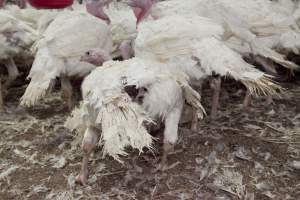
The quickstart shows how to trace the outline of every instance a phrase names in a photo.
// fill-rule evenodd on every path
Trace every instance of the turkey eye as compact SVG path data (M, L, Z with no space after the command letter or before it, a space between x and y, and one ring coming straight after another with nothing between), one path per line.
M86 51L86 55L89 56L90 54L89 50L87 53Z

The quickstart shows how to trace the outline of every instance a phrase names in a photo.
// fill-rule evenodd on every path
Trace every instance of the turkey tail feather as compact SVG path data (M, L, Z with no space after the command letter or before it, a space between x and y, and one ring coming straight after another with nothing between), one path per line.
M53 84L54 80L41 80L37 81L34 79L32 79L25 92L21 99L20 105L29 107L35 105L38 101L39 100L45 96L48 90L49 89L50 89Z
M256 43L254 39L254 43L253 41L250 46L252 51L255 55L259 55L263 57L267 58L273 61L278 64L279 64L288 69L295 70L299 70L299 66L292 62L285 60L284 56L269 48L261 45L257 42Z
M278 93L282 88L277 84L271 80L272 76L268 75L261 71L257 69L253 66L244 61L240 55L229 48L224 44L214 38L207 38L198 43L197 43L195 47L194 56L198 58L200 62L201 66L206 73L211 74L214 72L223 76L229 76L233 78L238 81L241 81L249 90L252 94L257 95L261 94L266 95L270 94L272 95Z
M56 58L51 55L47 48L42 48L38 51L28 78L31 78L30 84L28 86L24 94L21 99L21 105L27 106L31 106L35 105L38 101L45 96L47 92L53 85L55 78L65 69L64 64L62 59Z
M196 91L188 84L183 84L185 85L182 85L184 97L187 102L195 108L196 108L198 113L197 114L199 119L203 119L204 115L206 115L206 112L204 108L201 103L201 98L200 94Z
M80 108L82 106L81 104L79 108L78 107L74 108L74 109L71 114L72 115L68 117L63 126L72 131L77 130L78 132L82 132L83 130L87 128L85 124L83 123L82 116L82 110Z

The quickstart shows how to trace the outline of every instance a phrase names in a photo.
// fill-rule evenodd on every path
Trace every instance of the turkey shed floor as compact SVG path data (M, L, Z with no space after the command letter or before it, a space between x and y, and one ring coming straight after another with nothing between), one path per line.
M224 84L222 93L221 106L218 119L211 122L208 117L199 123L199 132L192 132L184 126L180 128L180 137L174 153L169 156L169 169L164 172L152 172L162 152L160 141L155 146L159 149L155 152L147 152L138 156L137 152L130 152L123 165L107 157L103 160L100 149L94 154L90 164L91 173L88 186L84 187L74 184L74 178L80 168L81 152L78 146L80 142L74 139L74 135L62 127L68 112L64 110L58 92L55 98L48 98L38 106L27 110L27 114L18 114L12 110L18 104L18 99L24 91L24 87L10 89L8 105L11 113L0 115L0 200L19 199L59 199L63 200L74 199L161 199L165 200L186 199L212 200L241 199L255 200L270 199L282 200L289 199L300 200L300 82L283 85L288 89L284 94L282 99L275 99L275 105L265 106L265 98L255 98L249 111L245 112L240 109L244 92L230 82ZM211 99L211 91L205 88L203 98L204 107L209 111Z

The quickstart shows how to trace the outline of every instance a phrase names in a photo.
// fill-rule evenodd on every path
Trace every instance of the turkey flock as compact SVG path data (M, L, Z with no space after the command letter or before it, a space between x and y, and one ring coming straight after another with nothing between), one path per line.
M125 1L107 0L89 0L74 4L66 9L35 9L24 1L16 1L17 5L10 4L0 0L0 75L0 110L4 116L6 110L5 101L10 101L6 96L10 88L22 71L28 72L27 76L30 82L20 100L20 110L37 105L40 100L47 98L57 81L60 81L62 96L70 112L70 116L64 125L71 130L84 130L82 168L76 179L79 184L87 185L89 157L97 145L102 146L104 155L109 155L122 163L122 157L127 155L126 148L131 147L141 153L145 148L152 149L155 138L150 135L150 130L164 124L163 155L158 170L164 170L167 164L167 156L172 150L178 139L178 125L186 105L193 107L191 114L191 131L197 131L198 121L207 115L201 101L201 87L204 81L209 81L213 92L212 106L209 114L212 119L217 118L222 80L226 78L242 83L247 91L244 100L244 108L248 107L252 96L265 95L270 102L273 95L279 95L283 89L275 79L282 71L289 75L296 73L299 68L293 61L288 59L290 54L296 56L300 54L300 3L292 0L167 0L163 1L149 0L129 0ZM81 101L76 100L72 83L74 79L83 80L81 87Z

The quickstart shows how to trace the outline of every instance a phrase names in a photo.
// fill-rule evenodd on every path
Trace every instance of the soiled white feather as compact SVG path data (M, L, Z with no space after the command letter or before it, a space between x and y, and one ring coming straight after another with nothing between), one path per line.
M109 65L114 63L110 63L92 72L85 80L82 86L83 97L82 116L83 120L88 127L91 126L101 127L102 135L99 143L103 148L104 155L109 154L117 160L122 162L119 156L123 156L126 155L125 148L129 146L137 148L141 153L144 147L151 148L152 138L148 133L143 125L143 122L150 121L145 112L140 106L132 101L130 97L124 92L122 92L122 85L121 78L124 73L123 66L121 65L114 67ZM96 85L99 87L94 87Z
M120 156L127 155L124 149L128 146L138 149L141 153L144 147L151 148L152 138L146 130L144 126L144 122L152 122L152 119L159 118L163 118L173 109L177 106L181 107L184 97L198 109L203 109L200 102L200 95L192 89L188 87L188 77L182 72L173 70L160 63L150 60L135 58L122 62L114 61L107 62L100 68L95 69L84 81L82 85L83 101L80 112L76 111L73 119L78 119L79 114L86 127L96 127L102 130L102 134L99 144L103 146L103 152L112 156L117 160L121 162ZM146 87L148 91L144 98L142 105L135 103L124 90L125 85L134 85L137 87ZM70 119L68 124L73 128L74 120Z
M251 93L256 94L272 94L276 93L276 89L280 89L281 88L270 80L271 77L260 71L256 69L251 65L244 61L240 55L230 49L225 45L221 42L212 37L211 38L207 38L196 44L194 54L200 61L202 68L205 69L206 74L212 74L212 72L216 72L222 76L229 76L235 79L241 81L249 89Z

